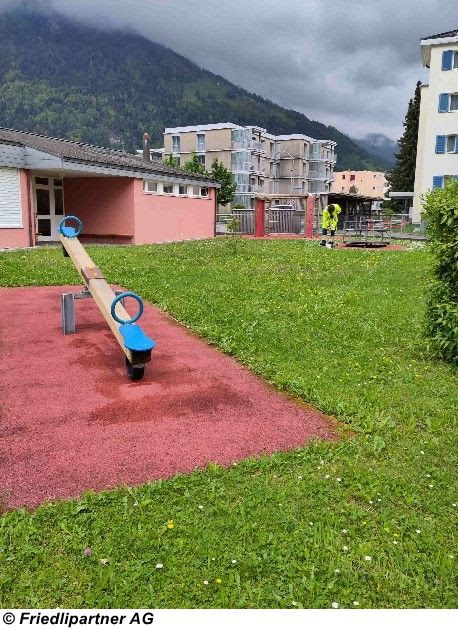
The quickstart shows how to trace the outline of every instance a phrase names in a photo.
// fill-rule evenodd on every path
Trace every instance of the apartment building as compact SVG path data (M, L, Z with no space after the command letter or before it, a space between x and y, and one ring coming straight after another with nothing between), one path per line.
M334 172L334 179L331 185L331 192L336 193L349 193L353 192L358 194L376 198L376 199L385 198L389 186L384 172L366 171L350 171Z
M229 123L170 128L165 129L164 138L164 155L174 157L178 165L182 165L195 153L208 171L216 158L225 165L232 173L237 186L234 205L250 208L254 196L258 193L286 194L323 193L329 192L336 158L335 151L336 142L326 140L317 140L301 134L275 136L269 133L263 128L255 126L241 126Z
M421 53L423 66L429 69L429 83L421 86L421 99L413 209L412 222L419 222L421 218L421 195L430 189L443 187L447 181L458 177L458 29L426 37L421 40Z

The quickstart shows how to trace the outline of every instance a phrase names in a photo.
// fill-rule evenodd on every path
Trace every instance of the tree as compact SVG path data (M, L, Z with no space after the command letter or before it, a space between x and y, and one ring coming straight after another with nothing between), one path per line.
M212 179L217 181L221 184L221 188L217 191L217 203L224 206L232 202L236 190L236 186L231 172L225 167L223 163L215 159L212 164L212 169L209 175Z
M166 165L174 167L178 167L179 165L179 158L171 155L166 155L163 160L163 163Z
M387 173L387 180L391 190L401 192L412 192L414 188L416 161L421 95L420 90L421 82L417 81L414 98L410 99L407 111L403 125L404 129L403 135L398 141L399 152L395 155L396 163L392 170ZM400 202L389 202L392 206Z
M199 159L196 153L193 153L191 159L187 160L183 167L187 171L203 175L206 175L205 166L199 162Z

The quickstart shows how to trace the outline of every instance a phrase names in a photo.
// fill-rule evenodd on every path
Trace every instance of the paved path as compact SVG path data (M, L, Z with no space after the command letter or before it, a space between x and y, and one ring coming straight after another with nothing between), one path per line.
M101 490L124 484L137 484L190 471L214 461L227 465L248 456L290 449L300 446L315 436L333 439L333 430L329 421L319 413L276 392L233 359L212 347L154 307L147 304L141 325L157 342L152 361L146 368L144 381L128 382L125 372L124 356L92 300L77 301L77 334L64 336L60 327L60 293L70 287L34 287L28 288L0 289L2 312L0 327L1 380L0 385L0 502L4 507L35 506L47 500L76 496L88 489Z

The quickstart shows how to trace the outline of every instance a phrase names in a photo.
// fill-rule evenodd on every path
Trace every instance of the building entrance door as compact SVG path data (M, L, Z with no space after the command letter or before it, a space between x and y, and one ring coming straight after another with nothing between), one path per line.
M51 177L37 176L34 178L35 202L37 221L37 239L39 242L48 241L58 241L58 226L64 214L63 185L63 180Z

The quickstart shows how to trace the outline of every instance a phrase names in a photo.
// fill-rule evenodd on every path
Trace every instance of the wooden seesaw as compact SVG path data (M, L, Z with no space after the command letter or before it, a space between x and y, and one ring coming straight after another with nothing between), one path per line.
M145 364L151 360L151 351L156 345L154 341L148 337L139 325L135 324L143 313L143 301L136 293L115 291L108 285L102 272L94 263L78 239L83 227L80 218L73 216L67 216L62 219L59 226L59 237L64 250L64 255L69 256L86 285L82 292L61 294L62 325L64 334L70 334L75 332L75 317L74 300L92 297L99 308L125 355L127 374L131 380L140 380L144 374ZM124 300L127 296L133 298L139 303L139 310L135 316L131 317L124 307ZM77 223L77 228L65 225L68 220Z

